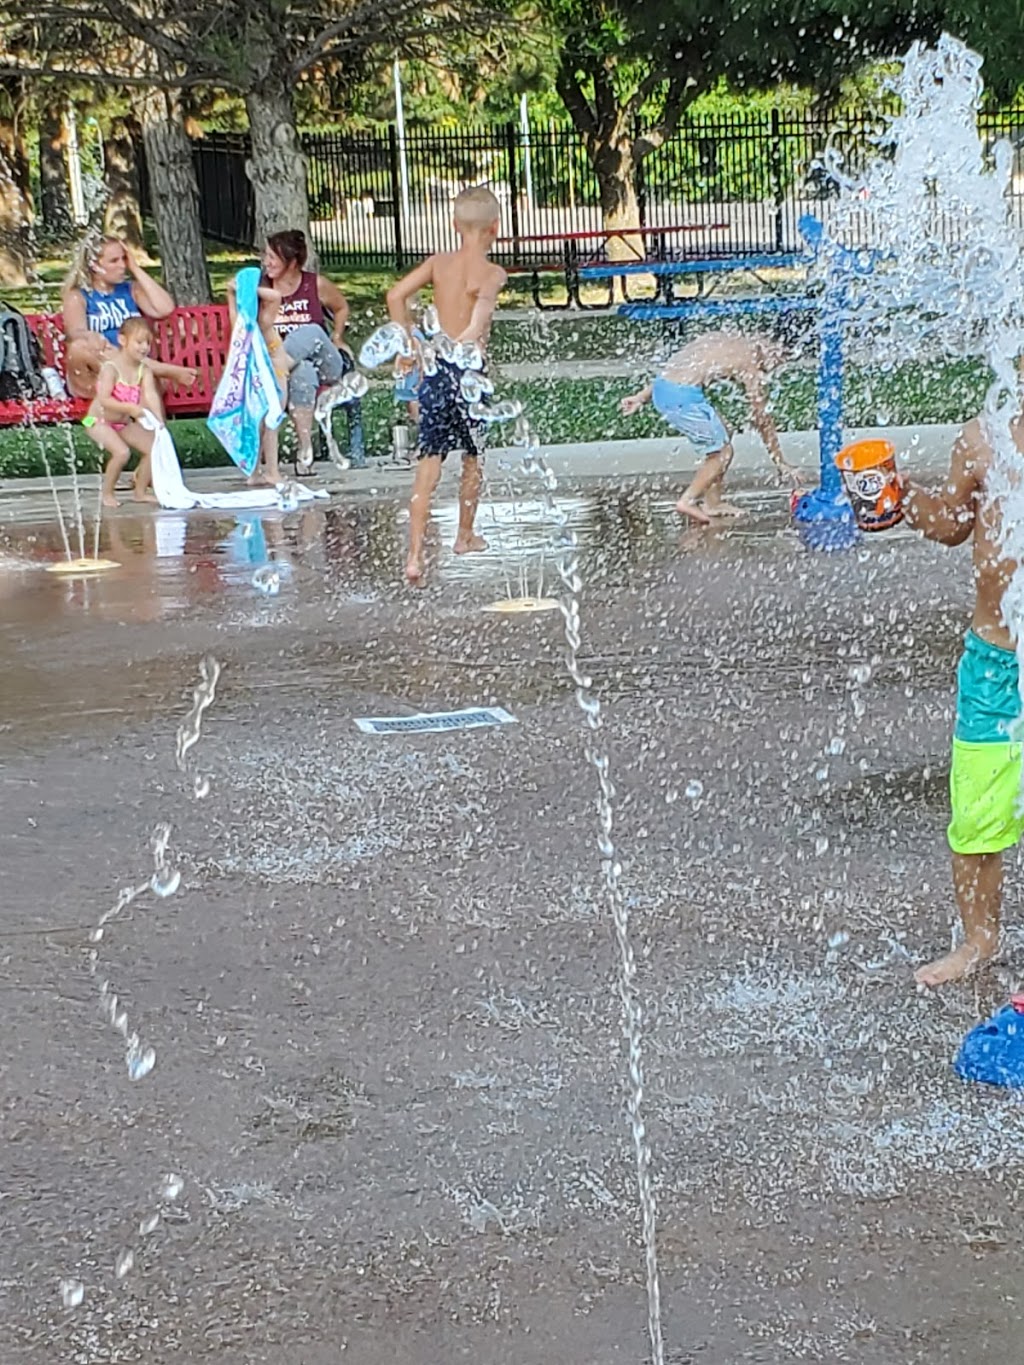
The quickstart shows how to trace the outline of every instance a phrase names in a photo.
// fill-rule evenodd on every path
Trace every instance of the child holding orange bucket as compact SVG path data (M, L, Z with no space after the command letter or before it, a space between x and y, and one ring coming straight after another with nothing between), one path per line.
M678 513L706 525L714 518L739 515L739 509L722 499L724 476L734 455L730 432L704 392L706 384L727 380L740 386L748 397L753 421L781 475L798 485L799 473L785 462L766 396L766 379L785 362L783 348L766 337L747 337L727 332L712 332L697 338L677 351L650 385L621 401L622 415L632 415L649 401L671 426L687 437L702 462L677 504Z
M958 670L958 690L950 783L952 816L948 830L955 895L964 930L963 944L917 971L916 980L929 988L960 979L996 953L1000 927L1004 851L1016 845L1024 831L1024 817L1019 811L1022 769L1021 746L1015 737L1021 709L1015 641L1002 614L1003 597L1017 564L1002 555L1000 510L987 487L994 454L980 419L967 424L954 446L949 475L940 493L927 492L902 475L898 478L906 523L937 543L954 547L972 539L976 595L973 615ZM1023 452L1024 440L1019 428L1014 435Z

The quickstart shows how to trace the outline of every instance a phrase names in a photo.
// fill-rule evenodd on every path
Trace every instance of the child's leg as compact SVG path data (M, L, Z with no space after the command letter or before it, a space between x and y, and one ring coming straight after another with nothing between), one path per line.
M705 513L711 518L742 515L741 509L723 500L724 477L733 457L734 452L731 442L716 453L724 458L717 475L705 489L703 506Z
M102 503L105 507L114 508L119 506L115 493L115 489L118 477L131 456L131 450L119 433L102 420L97 420L95 424L86 428L87 437L108 456L102 479Z
M707 457L698 469L692 481L684 491L677 504L678 512L704 524L709 524L712 515L722 515L716 509L726 506L721 500L721 488L725 473L732 459L733 451L731 444L727 444ZM709 493L712 506L707 507L707 512L701 511L696 505L699 499Z
M423 545L427 523L429 519L431 499L441 474L442 456L424 455L418 459L409 510L410 520L409 553L406 568L406 577L410 583L418 583L424 573Z
M954 889L964 931L964 942L951 953L919 969L914 976L919 983L932 987L960 979L977 966L993 956L998 945L1003 879L1003 859L1001 853L977 854L954 854L952 858Z
M141 502L157 503L157 499L151 490L152 482L152 451L155 434L136 422L132 422L122 431L123 441L132 449L138 452L141 457L134 476L133 500Z
M262 479L268 484L274 486L281 482L281 478L279 466L279 428L270 429L264 426L261 438L261 454L263 465Z
M460 491L459 518L459 527L454 546L455 553L479 552L487 549L487 541L475 533L474 524L479 501L482 482L482 473L479 457L463 455Z

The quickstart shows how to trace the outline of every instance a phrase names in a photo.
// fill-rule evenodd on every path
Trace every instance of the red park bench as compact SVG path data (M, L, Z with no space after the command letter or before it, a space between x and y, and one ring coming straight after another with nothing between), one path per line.
M154 332L153 357L164 362L197 369L196 383L187 389L169 385L163 397L167 417L199 417L208 415L228 350L231 332L228 308L224 303L175 309L166 319L149 320ZM70 398L43 398L35 401L0 401L0 428L29 424L48 425L81 419L88 410L89 400ZM64 378L64 344L62 314L26 314L26 321L39 342L44 365L53 367Z

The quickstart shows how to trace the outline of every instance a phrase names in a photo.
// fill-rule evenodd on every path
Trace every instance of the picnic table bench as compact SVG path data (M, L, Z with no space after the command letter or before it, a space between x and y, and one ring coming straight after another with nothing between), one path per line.
M610 306L614 300L614 280L618 273L591 278L609 278L608 301L595 304L583 303L580 293L580 283L585 271L599 268L606 263L604 254L612 243L618 242L628 254L623 264L639 266L648 258L648 241L651 260L661 262L669 261L680 247L671 240L675 234L691 234L703 231L723 231L729 228L728 222L695 222L672 225L517 236L502 242L514 242L516 250L552 249L548 258L509 266L509 275L526 275L531 277L531 294L538 309L552 311L573 307L593 310ZM541 275L563 274L567 295L564 302L546 303L540 293ZM642 256L636 249L637 239L645 249Z
M645 262L608 262L580 267L580 280L608 280L610 287L616 278L622 278L622 291L625 301L618 310L625 315L635 317L679 317L697 311L695 305L708 302L715 289L726 275L746 274L771 289L775 285L764 277L764 271L806 267L809 257L803 253L752 253L744 256ZM655 285L654 297L644 299L629 299L625 282L630 276L654 277ZM782 293L745 301L764 304L762 311L786 311L777 306L788 297ZM696 287L696 293L681 297L677 294L676 286L680 280L692 280ZM719 312L729 312L732 301L720 300L725 306ZM715 309L699 310L706 315L714 315Z
M164 406L167 417L200 417L208 414L224 365L230 340L231 325L226 303L175 309L168 317L158 320L148 319L154 333L152 357L163 362L197 369L197 381L190 387L168 386L164 394ZM26 424L49 425L82 419L88 409L90 400L75 398L47 398L31 401L19 400L0 402L0 428ZM44 365L54 368L64 380L64 330L62 313L49 314L26 314L26 321L39 343Z

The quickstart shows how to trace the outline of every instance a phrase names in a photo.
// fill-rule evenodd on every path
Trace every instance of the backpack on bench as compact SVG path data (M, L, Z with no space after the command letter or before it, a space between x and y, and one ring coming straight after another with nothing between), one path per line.
M43 362L39 344L28 325L23 314L13 307L0 303L0 401L29 401L46 396L49 390L42 372Z

